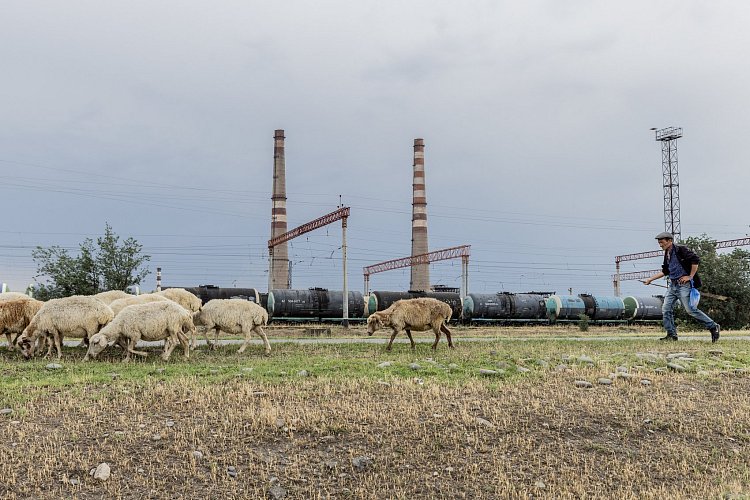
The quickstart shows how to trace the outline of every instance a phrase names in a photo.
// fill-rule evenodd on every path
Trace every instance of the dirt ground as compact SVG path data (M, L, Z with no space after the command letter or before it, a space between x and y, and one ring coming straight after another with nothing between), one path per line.
M203 385L190 378L163 381L156 379L137 384L106 384L84 387L77 393L60 389L27 404L23 419L0 422L0 459L4 465L0 493L3 498L257 498L268 495L274 498L504 498L513 497L712 498L749 493L750 381L746 375L703 379L666 375L645 387L635 380L619 380L613 385L580 390L571 383L576 376L562 373L544 380L495 385L477 381L451 387L425 382L420 379L338 382L306 380L285 384L264 384L237 378L220 385ZM102 483L88 473L102 461L111 465L111 477Z

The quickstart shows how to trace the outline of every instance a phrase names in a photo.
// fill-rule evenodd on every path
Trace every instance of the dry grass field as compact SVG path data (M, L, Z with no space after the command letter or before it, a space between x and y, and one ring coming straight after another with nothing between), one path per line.
M748 498L750 487L750 350L747 341L722 332L722 342L712 345L702 333L693 340L664 345L656 340L658 329L630 331L592 328L582 342L578 329L456 329L457 350L449 351L443 341L434 353L423 343L414 351L399 343L390 354L380 346L357 344L327 345L274 344L270 358L256 344L241 356L235 345L212 351L201 348L186 362L177 349L169 363L160 361L155 350L148 359L126 365L119 362L121 353L110 347L103 361L82 364L83 351L67 347L59 369L46 369L49 360L24 361L0 348L0 461L3 465L0 498L514 498ZM104 461L111 467L111 476L102 482L89 473ZM489 336L494 332L498 339L463 343L461 337ZM277 332L282 338L294 332Z

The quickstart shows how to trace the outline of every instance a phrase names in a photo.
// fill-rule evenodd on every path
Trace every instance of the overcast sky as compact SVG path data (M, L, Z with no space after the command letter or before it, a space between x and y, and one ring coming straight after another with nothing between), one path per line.
M705 233L718 240L744 237L750 230L743 205L750 177L746 136L750 126L750 69L746 63L750 3L735 1L349 1L4 1L0 1L0 193L5 211L0 223L0 281L22 291L37 273L30 251L38 245L75 249L84 238L100 236L108 222L119 236L136 238L152 258L143 291L155 288L155 267L162 266L165 286L202 284L267 289L267 245L270 229L274 129L285 129L289 229L334 210L341 199L351 208L348 233L350 289L363 290L362 267L410 254L413 139L424 138L430 250L471 244L470 292L549 290L611 294L615 255L658 249L653 236L664 229L661 150L650 127L683 126L685 136L678 141L682 237ZM335 224L290 242L294 288L341 288L341 227ZM445 261L431 265L432 283L460 286L461 261ZM409 284L408 268L372 276L372 290L406 290ZM658 291L637 282L624 282L623 294L647 295ZM626 263L623 272L659 268L659 259Z

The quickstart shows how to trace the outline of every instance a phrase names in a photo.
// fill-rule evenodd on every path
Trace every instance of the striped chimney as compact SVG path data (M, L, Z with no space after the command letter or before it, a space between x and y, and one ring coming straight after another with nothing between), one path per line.
M274 141L274 160L272 204L271 238L287 233L286 187L285 182L285 159L284 130L275 130ZM269 292L273 289L289 289L288 244L285 242L273 247L269 265Z
M162 290L162 280L161 267L157 267L156 274L156 291L158 292Z
M425 185L424 154L424 140L419 138L414 140L413 187L412 238L412 256L428 253L427 208ZM411 269L410 290L430 290L429 264L412 265Z

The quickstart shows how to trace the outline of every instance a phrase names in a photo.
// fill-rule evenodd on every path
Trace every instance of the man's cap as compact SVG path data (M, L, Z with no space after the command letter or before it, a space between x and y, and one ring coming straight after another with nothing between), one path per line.
M656 239L668 239L673 240L673 235L669 232L662 232L658 234L657 234L655 238Z

